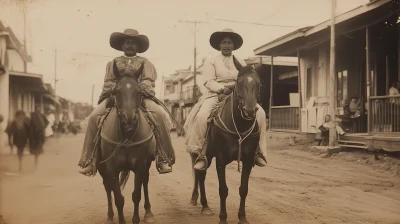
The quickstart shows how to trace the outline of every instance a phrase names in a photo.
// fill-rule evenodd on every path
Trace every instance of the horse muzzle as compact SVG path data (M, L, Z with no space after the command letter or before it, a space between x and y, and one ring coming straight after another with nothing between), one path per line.
M256 113L258 109L257 107L249 109L249 108L244 107L239 109L241 109L242 118L247 119L245 120L250 120L255 118L256 114Z

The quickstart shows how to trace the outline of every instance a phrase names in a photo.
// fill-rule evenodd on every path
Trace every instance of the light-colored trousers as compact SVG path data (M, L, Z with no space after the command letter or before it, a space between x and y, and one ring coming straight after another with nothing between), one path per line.
M215 96L204 99L203 101L197 103L202 103L200 108L196 116L193 117L194 121L189 121L191 122L190 126L190 130L187 131L186 139L186 143L188 148L188 153L200 154L205 140L207 128L207 120L212 110L218 103L218 96L213 97ZM266 147L266 116L265 112L261 106L257 104L258 109L256 113L256 119L261 130L260 135L259 145L261 151L265 157L267 156ZM195 112L194 110L190 113Z

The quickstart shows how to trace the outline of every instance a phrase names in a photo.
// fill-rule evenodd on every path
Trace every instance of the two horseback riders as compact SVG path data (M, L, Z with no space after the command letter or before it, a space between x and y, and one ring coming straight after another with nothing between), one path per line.
M210 38L210 43L213 48L222 53L206 61L203 72L206 79L204 86L208 89L208 93L202 96L189 115L184 126L187 133L186 138L186 143L188 152L197 154L198 158L194 167L197 171L206 169L206 162L204 158L205 151L203 148L206 140L207 120L212 110L218 103L220 99L230 94L237 78L238 71L234 63L246 64L243 60L234 56L231 52L238 49L243 45L243 40L241 36L230 29L224 29L223 31L213 33ZM96 155L94 151L96 134L98 135L99 127L98 123L99 119L107 113L107 103L110 98L110 94L118 81L114 73L116 68L120 73L133 73L143 66L142 73L140 79L140 84L149 96L155 96L154 88L157 75L154 65L144 57L138 56L137 53L144 53L149 47L149 40L147 36L139 34L137 30L131 29L126 29L123 33L117 32L113 33L110 37L110 46L116 50L124 52L124 55L116 58L107 64L102 93L99 98L98 105L90 115L88 121L88 125L85 137L81 158L78 165L83 168L80 173L89 176L95 175L96 171ZM162 146L157 152L162 152L166 154L168 158L160 156L160 161L157 165L160 173L168 173L172 171L172 166L175 161L175 155L170 136L168 126L168 119L165 114L164 108L154 102L152 97L148 97L144 99L145 107L156 117L159 134L159 141ZM266 165L266 160L264 156L266 153L266 129L265 112L258 104L256 115L257 121L261 129L259 145L255 161L256 165L262 167Z
M149 46L149 39L131 28L121 33L113 33L110 38L110 46L117 50L123 51L124 55L116 58L107 64L103 90L96 109L90 114L81 158L79 165L84 169L79 172L88 176L93 176L99 168L108 197L108 223L112 223L114 215L110 192L114 193L120 223L125 223L123 212L124 200L120 187L125 185L131 171L135 172L135 189L132 195L134 206L133 223L140 223L139 207L142 185L145 197L145 222L154 222L148 195L149 169L154 158L159 173L168 173L172 171L172 166L175 162L175 155L168 129L169 121L161 102L156 99L154 90L157 74L152 62L136 54L146 52ZM262 167L266 166L266 116L264 110L257 103L261 86L257 71L251 66L247 66L243 60L234 56L231 52L238 49L243 45L242 37L230 29L213 33L210 38L210 45L221 53L207 61L204 66L203 74L206 78L204 85L208 90L200 99L191 111L185 123L187 151L191 154L195 176L195 188L192 195L192 203L197 202L198 193L196 189L199 185L202 199L203 211L209 210L205 194L205 171L211 164L207 162L215 156L220 187L220 222L226 224L226 199L228 191L225 178L225 166L236 159L243 162L240 192L241 200L239 211L239 218L242 223L246 223L245 202L248 190L248 182L251 170L254 165ZM101 162L97 162L98 157L103 157Z

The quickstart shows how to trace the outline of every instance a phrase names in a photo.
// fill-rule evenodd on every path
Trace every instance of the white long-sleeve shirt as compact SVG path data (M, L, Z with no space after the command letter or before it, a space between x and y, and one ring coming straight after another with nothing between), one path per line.
M233 55L227 57L221 54L211 58L205 62L203 69L203 73L204 77L203 76L204 83L203 81L204 86L208 89L210 93L217 93L226 86L234 85L237 78L238 72L235 66L233 60ZM238 62L242 64L242 66L246 66L245 61L235 56ZM228 67L224 64L227 63Z

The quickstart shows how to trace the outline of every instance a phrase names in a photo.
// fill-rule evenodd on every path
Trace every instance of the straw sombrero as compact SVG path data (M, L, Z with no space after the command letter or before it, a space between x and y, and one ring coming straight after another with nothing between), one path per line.
M122 49L122 45L124 41L128 38L133 38L137 40L138 44L138 53L142 53L148 50L149 46L149 41L148 37L144 35L140 35L138 31L134 29L125 29L123 33L119 32L115 32L111 34L110 39L110 46L115 49L120 51L124 51Z
M233 31L232 29L226 28L221 31L214 32L210 37L209 43L210 41L210 43L213 48L219 51L220 49L220 47L219 46L223 38L227 37L227 36L231 38L234 43L234 50L235 50L239 49L242 45L243 44L243 40L241 36Z

